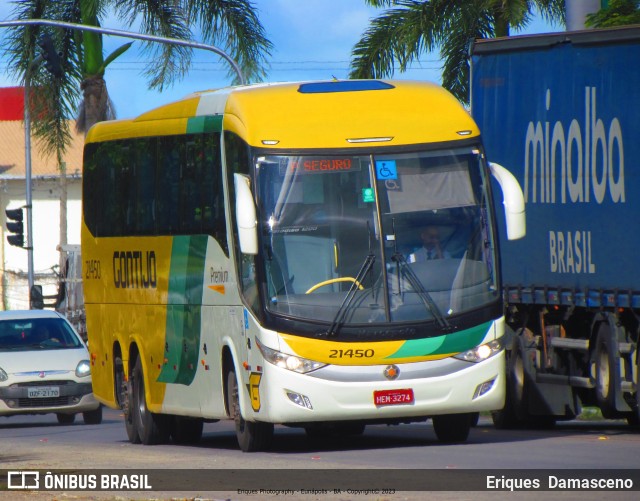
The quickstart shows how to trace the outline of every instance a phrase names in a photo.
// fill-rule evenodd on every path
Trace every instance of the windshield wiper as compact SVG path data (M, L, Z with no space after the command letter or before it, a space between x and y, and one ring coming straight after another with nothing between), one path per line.
M413 270L408 264L403 254L397 251L397 240L395 232L395 228L394 219L392 219L392 229L394 237L394 253L392 257L392 261L396 262L398 266L398 281L401 276L405 277L413 289L418 295L427 309L429 310L442 330L451 331L452 326L443 315L431 296ZM398 292L401 293L402 289L400 282Z
M369 236L369 252L361 266L356 276L340 306L329 328L326 333L327 336L333 336L337 334L339 328L343 323L350 306L355 298L357 291L364 279L371 269L375 261L375 256L371 249L371 233L368 220L367 222L367 228Z

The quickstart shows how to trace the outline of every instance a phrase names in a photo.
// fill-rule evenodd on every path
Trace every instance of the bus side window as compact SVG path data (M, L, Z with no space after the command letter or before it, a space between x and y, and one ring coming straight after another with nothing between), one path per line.
M170 235L175 234L179 231L180 208L177 204L179 200L181 162L184 157L184 145L180 143L179 139L171 137L162 137L159 142L158 181L156 196L157 222L158 234Z

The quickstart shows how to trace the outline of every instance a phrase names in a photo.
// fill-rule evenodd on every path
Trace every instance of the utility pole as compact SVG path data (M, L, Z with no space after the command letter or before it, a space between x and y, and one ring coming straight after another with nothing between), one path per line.
M34 284L33 242L32 194L32 176L31 153L30 94L30 89L31 73L39 65L42 60L41 56L37 56L29 65L26 71L25 77L24 96L24 118L25 140L25 168L26 190L26 210L27 244L26 248L27 252L28 272L29 308L32 309L32 291Z

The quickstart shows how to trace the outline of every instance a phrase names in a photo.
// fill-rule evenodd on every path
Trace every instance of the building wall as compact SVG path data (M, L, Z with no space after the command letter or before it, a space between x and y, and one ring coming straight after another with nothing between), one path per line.
M32 180L34 283L43 285L43 295L55 295L57 291L57 279L56 274L59 270L60 254L57 248L60 242L60 190L58 178L47 178L36 178ZM29 295L28 290L28 259L26 250L6 243L6 218L4 210L18 208L26 204L25 179L2 179L0 183L0 203L2 219L1 235L2 277L0 281L1 309L15 309L28 308ZM68 177L67 182L67 244L80 244L81 206L81 182L79 178ZM26 244L26 218L25 220L25 246Z

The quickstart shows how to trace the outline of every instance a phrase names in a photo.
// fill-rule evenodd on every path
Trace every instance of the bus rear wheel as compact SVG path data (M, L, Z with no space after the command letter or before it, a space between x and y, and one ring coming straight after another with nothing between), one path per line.
M237 378L234 370L230 370L227 375L227 386L228 406L230 415L234 420L237 439L240 449L244 452L254 452L267 450L270 446L273 438L274 428L273 423L253 422L245 421L241 414L239 399Z
M140 358L138 358L134 367L132 384L133 390L133 399L132 416L134 428L137 430L140 440L145 445L153 445L167 442L169 438L169 420L167 416L153 413L148 409L146 404L145 389L142 366Z
M125 387L122 407L126 432L130 443L135 444L140 444L141 440L134 421L133 410L134 406L133 397L133 387L131 379L124 383Z
M434 430L439 441L443 443L461 443L467 440L472 424L472 418L471 414L466 413L462 414L454 414L433 416L433 424Z

